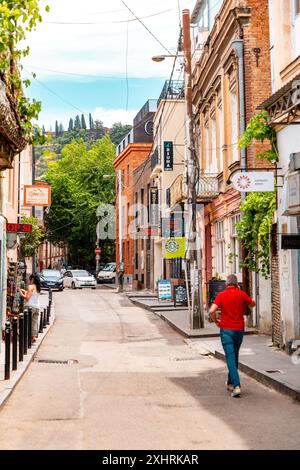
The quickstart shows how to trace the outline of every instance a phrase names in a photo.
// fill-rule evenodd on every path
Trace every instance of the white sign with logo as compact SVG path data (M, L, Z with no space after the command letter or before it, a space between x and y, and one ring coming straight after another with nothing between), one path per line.
M241 192L270 192L274 191L274 176L273 172L261 172L240 172L235 174L231 179L234 188Z

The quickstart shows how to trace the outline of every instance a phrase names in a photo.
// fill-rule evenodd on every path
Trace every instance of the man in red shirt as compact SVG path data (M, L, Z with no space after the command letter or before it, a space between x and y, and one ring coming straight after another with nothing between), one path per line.
M246 293L239 289L236 275L228 275L226 283L227 288L217 296L210 309L210 313L216 325L220 328L221 340L223 348L225 353L228 370L227 390L232 392L232 397L240 397L241 393L241 386L238 371L238 362L239 352L243 339L245 326L244 317L247 311L247 307L255 307L255 302ZM221 311L220 320L217 319L216 314L218 309Z

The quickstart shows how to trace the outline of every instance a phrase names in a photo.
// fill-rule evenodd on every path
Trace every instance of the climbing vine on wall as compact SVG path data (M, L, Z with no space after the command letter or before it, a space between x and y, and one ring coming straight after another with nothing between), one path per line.
M270 231L276 209L276 192L263 192L261 193L250 193L242 203L240 208L242 212L242 216L237 226L237 232L239 240L243 243L246 255L241 265L253 272L259 272L267 279L270 274ZM278 161L278 155L276 133L268 124L268 112L261 112L252 118L249 122L246 130L239 142L239 146L243 148L247 148L255 141L263 143L268 141L270 148L257 154L258 158L274 163Z
M22 47L27 34L36 28L37 24L42 21L39 5L40 0L0 0L0 75L6 86L10 97L15 102L17 113L17 118L25 136L28 140L33 141L35 137L39 137L39 133L37 128L33 123L38 117L41 107L41 103L35 100L31 100L25 97L22 91L22 87L30 87L30 79L21 80L19 71L22 67L19 62L29 54L29 47ZM49 7L45 5L45 10L49 12Z

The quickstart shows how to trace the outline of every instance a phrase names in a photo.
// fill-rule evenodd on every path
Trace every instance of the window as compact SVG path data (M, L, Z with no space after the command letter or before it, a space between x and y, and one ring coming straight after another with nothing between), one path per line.
M300 0L294 0L295 8L294 6L295 15L296 17L299 13L300 15Z
M300 35L300 0L294 0L293 13L293 19L292 23L293 27L293 59L297 58L300 54L300 43L299 39Z
M211 152L212 158L211 173L218 173L217 151L216 138L216 121L215 116L212 116L211 119Z
M215 230L216 230L215 234L216 250L216 273L219 274L224 274L226 270L225 246L224 227L224 221L221 221L216 223Z
M208 172L209 170L209 156L210 152L209 145L209 133L208 122L205 126L205 166L204 171Z
M240 264L242 259L241 246L240 242L237 237L236 225L240 220L242 215L238 214L231 218L231 245L230 243L231 254L232 274L241 274L242 270Z
M218 111L219 117L218 127L219 133L219 142L218 155L219 163L218 167L219 171L223 171L223 166L224 168L223 161L223 146L224 142L223 133L223 110L220 106Z

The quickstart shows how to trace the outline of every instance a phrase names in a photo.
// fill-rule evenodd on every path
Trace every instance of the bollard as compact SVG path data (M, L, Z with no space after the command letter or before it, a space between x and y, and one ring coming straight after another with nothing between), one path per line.
M25 315L21 314L19 316L19 361L21 362L23 361L24 349L24 316Z
M12 369L13 371L17 370L17 361L18 357L17 353L18 333L18 321L17 317L14 317L12 323Z
M47 323L46 321L47 325L50 325L50 306L48 306L47 309Z
M32 345L32 308L29 308L28 311L28 349L31 349Z
M43 333L43 312L41 309L40 314L40 320L39 329L39 333Z
M43 313L43 328L46 328L47 326L47 310L48 309L44 308Z
M52 291L50 287L49 292L49 305L51 301L52 304Z
M23 346L24 355L28 354L27 353L28 345L28 312L26 309L24 312L24 348Z
M11 327L10 322L6 322L5 325L5 374L4 378L5 380L9 380L10 378L10 351L11 331Z

